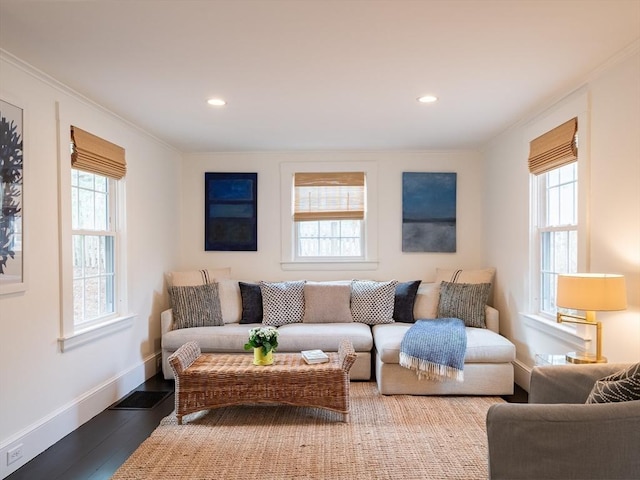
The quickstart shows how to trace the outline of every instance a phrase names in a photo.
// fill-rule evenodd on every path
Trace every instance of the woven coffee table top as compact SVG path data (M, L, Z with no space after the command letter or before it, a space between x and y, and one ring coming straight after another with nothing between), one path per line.
M218 375L226 373L231 374L254 374L264 376L280 375L285 372L295 372L299 374L307 371L311 374L329 370L340 370L337 353L329 353L329 362L317 364L307 364L299 353L288 353L274 354L274 364L266 366L257 366L253 364L253 354L227 354L203 353L193 362L186 373L200 375L213 372Z

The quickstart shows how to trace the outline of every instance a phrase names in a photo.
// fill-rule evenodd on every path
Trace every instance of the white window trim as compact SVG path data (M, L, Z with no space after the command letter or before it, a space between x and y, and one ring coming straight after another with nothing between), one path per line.
M377 202L378 170L377 161L359 162L284 162L280 164L281 186L281 197L280 201L281 213L281 266L283 270L307 271L312 270L374 270L378 268L378 207ZM295 254L295 236L292 212L293 180L294 174L300 172L349 172L360 171L365 172L366 182L366 217L364 221L364 254L362 260L354 260L351 256L341 260L339 257L297 260Z
M127 313L128 309L126 274L126 255L125 178L116 182L116 242L117 249L115 270L116 276L116 296L115 313L83 325L74 325L73 293L71 189L70 129L71 122L63 118L58 105L56 105L58 120L58 172L59 236L60 278L60 334L58 342L61 353L115 332L132 326L135 315Z
M578 159L578 271L589 272L589 222L590 148L589 98L586 89L581 89L544 116L539 117L531 122L525 133L526 151L529 152L529 142L539 136L574 117L578 118L578 134L579 138ZM562 332L570 332L574 335L573 344L579 339L588 342L591 338L584 326L566 325L556 325L556 318L539 311L539 281L540 247L537 229L538 201L539 192L537 177L530 173L530 249L529 268L530 276L529 281L530 289L528 301L527 313L521 314L528 320L527 324L537 323L537 328L555 336Z

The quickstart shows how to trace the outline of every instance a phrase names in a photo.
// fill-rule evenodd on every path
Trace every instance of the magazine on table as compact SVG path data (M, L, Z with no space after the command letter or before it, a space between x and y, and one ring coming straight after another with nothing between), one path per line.
M326 353L319 349L310 350L302 351L301 354L306 363L311 364L324 363L329 361L329 357Z

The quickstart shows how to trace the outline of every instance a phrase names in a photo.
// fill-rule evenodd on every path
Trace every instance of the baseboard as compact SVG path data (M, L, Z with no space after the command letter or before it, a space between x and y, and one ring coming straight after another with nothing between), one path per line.
M527 365L516 359L513 363L514 369L514 382L526 391L529 392L529 388L532 368L527 366Z
M5 478L61 439L104 410L120 398L160 371L157 368L160 352L147 357L140 363L99 385L87 392L68 404L60 408L9 438L0 445L0 478ZM9 452L16 452L16 448L21 449L21 458L9 464Z

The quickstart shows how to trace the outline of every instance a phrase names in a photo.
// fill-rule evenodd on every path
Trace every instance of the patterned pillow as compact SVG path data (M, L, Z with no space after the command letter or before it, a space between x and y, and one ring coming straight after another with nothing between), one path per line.
M263 303L261 289L258 284L254 284L242 282L238 282L240 290L242 305L242 313L240 323L243 324L262 323L263 319Z
M231 279L231 270L228 266L223 268L195 270L191 271L179 271L169 272L166 274L167 284L170 286L193 286L212 283L222 279Z
M262 282L259 283L263 300L263 319L262 323L266 325L277 326L286 324L302 322L304 311L304 281L293 281L289 282L274 282L276 283Z
M438 308L438 318L457 318L462 319L467 327L486 328L485 308L491 287L491 283L482 283L474 284L442 282L440 285L440 296Z
M175 329L195 327L212 326L220 326L224 324L222 315L217 283L212 283L195 286L173 286L169 287L169 294L173 312L174 326Z
M416 298L417 292L421 282L422 281L414 281L399 283L396 285L395 292L393 319L398 322L411 323L415 323L414 312L414 305Z
M362 281L354 280L351 286L351 311L354 321L371 325L387 323L394 323L393 319L395 292L397 281L394 280L386 282Z
M640 400L640 363L633 365L626 369L601 379L596 382L591 392L586 401L587 404L621 402L627 401Z

